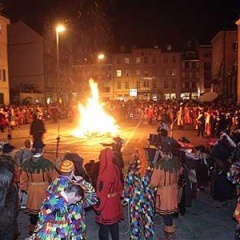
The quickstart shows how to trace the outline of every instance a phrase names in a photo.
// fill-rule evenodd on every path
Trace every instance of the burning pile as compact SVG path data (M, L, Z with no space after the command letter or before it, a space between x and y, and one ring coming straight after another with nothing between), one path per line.
M79 124L79 128L75 130L73 135L76 137L89 136L100 136L108 134L112 136L115 135L118 131L118 127L114 118L106 113L103 108L103 103L102 105L99 101L99 95L98 86L96 82L95 83L93 79L89 79L89 83L91 91L91 96L88 100L86 106L84 106L81 104L78 106L80 114Z

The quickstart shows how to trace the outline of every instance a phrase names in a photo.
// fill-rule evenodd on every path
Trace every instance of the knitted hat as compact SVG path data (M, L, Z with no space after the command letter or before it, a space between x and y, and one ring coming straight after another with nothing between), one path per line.
M68 160L63 160L60 165L60 172L65 173L69 172L74 171L74 165L72 161Z

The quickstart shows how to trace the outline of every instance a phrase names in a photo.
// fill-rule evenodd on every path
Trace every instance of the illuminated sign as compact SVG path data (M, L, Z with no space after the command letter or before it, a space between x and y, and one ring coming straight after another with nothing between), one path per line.
M130 89L130 96L135 97L137 97L137 89Z

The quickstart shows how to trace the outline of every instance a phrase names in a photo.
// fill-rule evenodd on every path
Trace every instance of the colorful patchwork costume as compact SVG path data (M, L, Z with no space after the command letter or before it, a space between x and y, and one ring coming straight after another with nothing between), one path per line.
M127 175L124 182L124 191L123 195L124 199L128 201L130 209L130 228L130 239L142 239L150 240L154 239L154 227L153 223L154 207L154 189L149 186L150 181L153 169L152 164L147 161L146 153L144 149L139 149L138 154L131 165L129 167Z
M96 194L91 184L87 182L83 179L77 182L84 190L84 198L79 202L75 204L68 205L67 201L62 194L62 191L68 187L71 182L67 177L60 176L49 186L48 190L49 196L45 200L41 207L41 211L39 215L39 219L35 233L32 239L37 240L57 239L82 240L86 239L85 209L86 208L96 203Z

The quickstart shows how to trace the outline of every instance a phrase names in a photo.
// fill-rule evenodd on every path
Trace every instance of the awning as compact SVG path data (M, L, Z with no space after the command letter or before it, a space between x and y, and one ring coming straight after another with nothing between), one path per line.
M219 95L215 92L207 92L205 93L199 97L199 101L202 102L211 102L215 100L218 96Z

